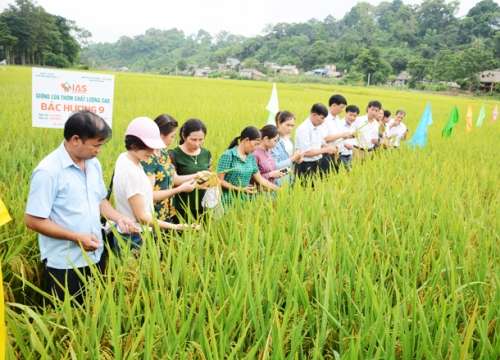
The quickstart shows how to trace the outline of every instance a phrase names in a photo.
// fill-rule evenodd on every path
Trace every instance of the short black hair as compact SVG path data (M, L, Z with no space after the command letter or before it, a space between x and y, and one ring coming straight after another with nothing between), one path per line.
M71 114L64 126L64 137L68 142L75 134L84 142L89 139L95 139L102 141L110 139L112 135L112 130L102 117L88 110L83 110Z
M310 113L313 114L323 115L325 118L328 114L328 110L325 105L324 105L320 103L317 103L312 106Z
M347 100L343 96L339 94L334 94L336 95L331 96L329 100L329 105L330 107L334 104L338 105L343 104L347 106Z
M367 109L371 107L375 107L379 109L382 109L382 106L381 102L377 101L378 100L373 100L368 103Z
M148 149L150 148L146 145L144 143L141 139L133 135L126 135L125 138L125 146L127 150L143 150Z
M384 117L388 118L389 117L391 116L391 112L388 110L384 110Z
M400 114L400 113L404 115L405 117L406 114L404 110L397 110L396 115Z
M357 113L359 116L360 110L356 105L350 105L345 108L345 112L348 113L348 112Z

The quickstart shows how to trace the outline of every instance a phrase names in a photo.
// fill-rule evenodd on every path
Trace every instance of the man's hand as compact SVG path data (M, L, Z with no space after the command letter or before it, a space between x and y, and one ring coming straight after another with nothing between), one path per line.
M352 132L345 132L342 134L342 138L347 139L354 138L354 136Z
M353 145L348 143L344 143L344 147L349 150L354 150L354 146Z
M378 145L376 146L380 145L380 143L378 139L373 139L371 140L372 144Z
M325 155L326 154L333 154L337 152L337 146L330 146L328 145L323 147Z
M98 249L102 246L102 242L96 237L92 235L83 233L77 233L76 235L76 239L75 243L80 244L82 244L81 245L85 251L94 251Z
M134 221L129 218L125 217L121 217L123 218L118 219L117 223L122 233L126 234L137 233L139 232L139 228L136 226Z

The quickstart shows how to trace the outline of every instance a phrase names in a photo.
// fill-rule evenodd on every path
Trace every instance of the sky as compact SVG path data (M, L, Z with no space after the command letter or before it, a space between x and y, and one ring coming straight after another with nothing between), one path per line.
M322 20L331 14L335 19L340 19L357 3L353 1L325 0L255 0L251 1L225 0L192 0L188 1L168 0L141 0L137 1L117 0L91 0L79 1L57 0L33 0L48 12L75 21L77 25L92 32L92 42L116 42L122 35L131 37L142 34L148 29L153 28L165 30L175 28L183 30L186 35L196 34L200 28L208 31L212 36L223 30L248 37L261 34L266 24L304 22L312 18ZM461 0L457 16L464 16L479 0ZM15 0L0 0L0 11L4 10L8 4L15 3ZM420 4L424 0L402 0L406 4ZM381 0L367 0L374 5L380 4Z

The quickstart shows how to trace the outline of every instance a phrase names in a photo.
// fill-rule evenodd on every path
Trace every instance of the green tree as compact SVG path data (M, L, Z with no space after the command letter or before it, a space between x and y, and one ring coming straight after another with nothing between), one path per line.
M412 76L412 78L409 83L409 87L415 87L416 83L426 78L430 78L434 71L435 61L428 59L417 58L409 61L407 69L408 73Z
M183 71L187 69L187 64L188 64L186 59L179 59L176 64L177 67L179 71Z
M489 39L493 38L500 28L500 6L492 0L482 0L476 4L473 8L470 9L467 15L459 24L459 44L467 44L472 42L476 38L480 38Z
M455 0L448 3L443 0L424 0L417 12L418 22L420 26L422 37L428 31L436 30L438 35L449 25L457 22L455 15L459 7L459 1Z
M367 49L363 50L359 56L353 61L357 71L363 74L366 80L368 79L368 74L370 74L370 82L373 84L384 83L390 74L392 70L390 64L386 61L382 59L381 54L381 49L373 47L375 48Z
M0 45L3 45L5 56L6 62L9 63L9 56L11 47L16 44L18 39L14 36L12 36L10 30L8 26L5 22L0 22Z

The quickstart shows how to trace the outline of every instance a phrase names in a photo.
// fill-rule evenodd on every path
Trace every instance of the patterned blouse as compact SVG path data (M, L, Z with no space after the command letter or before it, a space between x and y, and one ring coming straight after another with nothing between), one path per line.
M224 180L235 186L243 188L249 185L252 175L258 172L259 170L255 161L253 154L248 154L245 161L241 158L237 151L237 146L225 151L221 156L217 168L217 173L226 172ZM234 196L238 196L244 201L248 199L247 195L241 192L237 193L223 189L222 192L222 201L225 206L230 205Z
M158 158L154 153L147 162L140 162L145 172L148 176L155 175L155 180L154 191L165 190L171 190L174 186L174 178L175 170L172 164L169 156L167 150L160 150L160 155ZM154 209L158 220L169 221L175 214L175 209L173 203L173 196L165 198L164 200L154 202Z
M255 160L257 164L260 171L261 176L270 182L274 184L275 182L275 178L270 177L270 172L276 170L276 164L271 154L271 150L264 150L259 147L257 147L254 153ZM251 184L256 183L252 177ZM260 185L257 183L257 185L260 190Z

